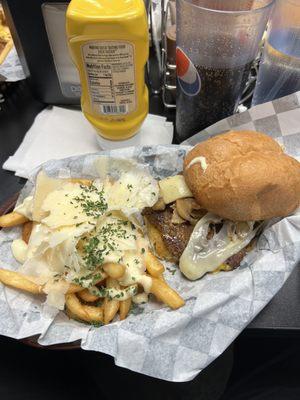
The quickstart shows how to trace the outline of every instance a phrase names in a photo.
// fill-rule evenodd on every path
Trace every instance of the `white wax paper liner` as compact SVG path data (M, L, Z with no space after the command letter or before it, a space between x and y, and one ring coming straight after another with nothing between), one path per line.
M184 278L174 265L167 263L166 277L171 286L177 289L186 300L186 305L175 312L154 301L139 307L124 321L101 327L92 327L70 320L62 313L57 313L42 305L43 298L29 295L10 288L0 286L0 334L20 339L36 334L40 334L39 343L46 345L69 342L80 339L82 348L112 355L117 365L151 376L171 381L186 381L191 379L223 352L234 339L267 303L281 287L300 258L300 215L295 215L278 222L267 229L260 238L257 249L246 258L239 269L232 272L206 276L199 281L191 282ZM43 166L49 176L66 177L70 176L95 177L94 160L104 155L115 158L134 159L149 166L152 174L158 178L175 174L181 170L183 158L188 148L187 146L157 146L153 147L131 148L61 160L50 161ZM20 228L0 231L0 254L1 266L15 270L18 264L12 257L10 247L12 240L20 235ZM32 183L28 182L21 195L21 199L31 191Z

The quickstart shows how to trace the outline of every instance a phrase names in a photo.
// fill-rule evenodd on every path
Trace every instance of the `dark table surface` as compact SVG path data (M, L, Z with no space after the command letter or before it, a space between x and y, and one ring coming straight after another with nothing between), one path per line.
M21 82L10 84L2 91L5 101L0 104L0 164L2 165L5 160L16 151L26 132L32 124L36 115L46 106L44 104L34 99L28 86L26 80ZM280 291L248 327L249 333L265 333L280 334L294 332L300 329L300 269L296 268ZM24 184L25 180L18 178L11 172L0 169L0 205L21 189ZM150 100L150 112L157 114L164 114L164 109L159 96L152 96ZM172 120L172 113L167 116Z
M104 354L84 351L80 349L70 351L32 348L19 341L0 336L0 399L9 400L69 400L76 400L81 398L112 400L123 398L151 400L199 400L239 400L244 399L267 400L271 390L273 400L298 399L300 391L296 366L300 355L297 330L300 326L299 300L300 292L300 273L297 268L282 289L270 303L230 347L191 382L176 384L158 380L121 368L115 367L113 358ZM0 105L0 159L1 165L18 147L37 114L46 106L34 99L25 81L9 85L4 92L5 102ZM13 173L0 169L0 205L21 189L26 181L15 177ZM164 111L159 97L152 97L150 111L161 115ZM242 397L255 389L260 397ZM278 386L274 384L274 375ZM292 393L291 388L298 389ZM257 374L261 380L255 379ZM273 366L278 366L277 371ZM253 377L252 381L247 377Z

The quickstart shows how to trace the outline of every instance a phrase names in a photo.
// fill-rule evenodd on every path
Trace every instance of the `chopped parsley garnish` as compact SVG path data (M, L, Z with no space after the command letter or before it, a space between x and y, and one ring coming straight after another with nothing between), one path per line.
M56 273L58 274L54 274L53 277L54 278L53 281L55 282L59 282L62 277L62 274L60 273Z
M96 284L100 281L101 281L103 276L101 272L98 272L93 274L91 273L90 273L84 276L78 278L74 278L73 281L75 283L83 287L90 287L95 285ZM92 293L96 295L98 294L96 293ZM87 281L91 281L87 283Z
M117 299L123 299L126 293L131 292L132 297L138 293L138 289L137 286L131 286L122 290L118 290L113 288L97 287L93 289L93 294L97 295L100 297L106 297L110 300ZM117 290L117 293L115 293L115 290Z
M129 313L130 316L130 314L134 315L138 315L143 313L144 312L144 308L140 307L138 304L132 303L131 306Z
M176 269L172 269L168 267L167 266L167 270L173 275L175 274L177 270Z
M73 200L77 202L81 207L85 214L92 217L97 218L104 214L108 207L107 203L104 197L104 190L99 190L94 185L86 186L80 185L82 192L80 196L76 196ZM91 198L91 193L95 193L97 196L96 200ZM72 200L70 203L73 204Z
M129 239L133 238L136 240L137 236L129 231L129 233L125 228L125 226L128 226L128 221L117 219L115 220L117 221L108 223L104 225L99 229L95 229L90 238L86 238L83 248L83 259L87 268L90 270L93 270L97 267L103 264L106 255L107 257L110 252L118 251L119 249L117 239Z
M130 192L133 188L133 185L131 184L127 184L127 188L129 189Z
M145 252L145 248L142 248L141 251L142 254L146 253Z
M103 250L101 251L102 250L98 248L100 242L98 238L96 237L92 237L84 247L84 251L85 255L83 258L88 269L93 269L97 266L103 264L104 260L103 254Z
M92 321L89 323L95 327L100 327L104 325L102 322L98 321Z
M93 294L100 297L106 297L108 292L108 289L106 287L100 286L102 287L96 287L91 291L92 293Z
M94 301L94 305L97 307L98 307L102 306L103 302L103 299L98 299L98 301L97 299L95 303Z

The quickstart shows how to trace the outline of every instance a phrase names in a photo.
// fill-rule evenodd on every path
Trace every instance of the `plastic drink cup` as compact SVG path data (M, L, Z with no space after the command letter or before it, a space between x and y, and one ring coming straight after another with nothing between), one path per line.
M264 48L264 52L260 66L252 104L255 105L270 101L293 93L300 90L300 0L277 0L271 19L267 36Z
M252 63L257 54L259 45L265 29L274 0L235 0L231 1L189 0L177 0L177 52L176 56L177 66L177 107L176 124L177 140L182 141L214 123L233 114L236 110L248 78Z

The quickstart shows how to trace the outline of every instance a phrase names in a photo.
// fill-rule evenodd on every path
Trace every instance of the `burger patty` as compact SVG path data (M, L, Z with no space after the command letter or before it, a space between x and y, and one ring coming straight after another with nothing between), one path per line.
M225 264L229 265L232 269L236 269L240 264L243 259L247 253L246 247L237 253L228 258L225 262Z
M174 224L172 223L173 209L168 206L162 211L156 211L150 208L146 208L143 212L143 215L147 217L147 219L154 227L158 229L162 237L163 242L176 261L179 261L180 257L188 243L190 237L192 233L194 227L190 223Z
M178 262L180 257L188 243L194 227L188 222L180 224L173 224L172 221L173 209L168 205L164 211L156 211L151 208L147 208L143 211L143 215L147 218L148 222L154 226L160 233L163 241L166 247L172 256L175 262ZM233 269L237 268L247 253L247 249L245 248L228 258L224 263L228 265ZM222 226L217 226L217 232L221 227ZM212 229L207 235L211 236Z

